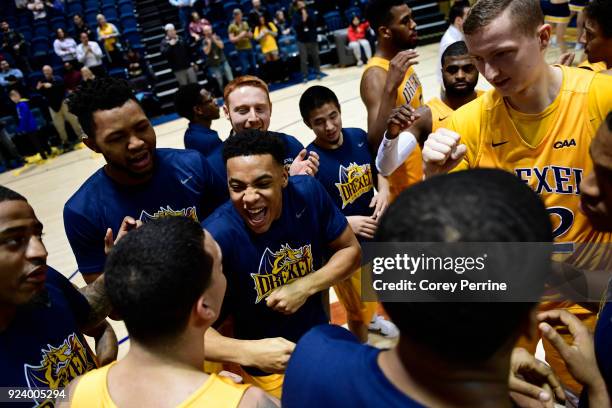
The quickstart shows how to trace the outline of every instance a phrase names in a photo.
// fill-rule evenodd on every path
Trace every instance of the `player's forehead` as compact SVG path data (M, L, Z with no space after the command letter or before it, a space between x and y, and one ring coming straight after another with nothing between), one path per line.
M389 11L391 17L390 22L391 25L401 23L406 19L412 17L412 11L410 7L406 4L394 6Z
M228 159L226 164L228 177L229 180L249 184L267 178L275 178L279 164L276 162L271 154L263 153L265 154L256 154L232 157Z
M334 115L339 113L339 109L334 102L327 102L326 103L312 110L309 115L311 120L315 120L329 117L330 115Z
M7 200L0 203L0 234L1 234L8 230L19 228L37 227L42 229L42 225L35 215L34 211L27 201L20 200Z
M522 34L517 32L516 23L507 11L505 11L495 18L487 25L479 29L473 33L465 36L465 40L471 55L480 56L497 52L498 50L510 47L516 47L527 38Z
M268 93L260 87L249 85L243 85L245 86L240 86L231 92L228 96L228 103L229 107L234 108L238 106L258 106L256 105L270 106L269 97Z
M106 110L98 110L93 113L93 122L94 122L96 138L102 140L108 135L113 133L125 131L142 122L148 120L144 112L138 103L130 99L121 106Z
M474 61L472 56L468 54L464 54L462 55L452 56L448 56L444 58L444 63L443 67L445 68L451 66L456 66L461 67L469 65L473 65Z

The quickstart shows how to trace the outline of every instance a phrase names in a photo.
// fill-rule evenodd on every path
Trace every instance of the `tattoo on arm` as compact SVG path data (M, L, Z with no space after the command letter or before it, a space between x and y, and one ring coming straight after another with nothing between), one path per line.
M111 305L105 291L104 279L104 275L102 275L93 282L79 290L82 295L86 298L90 306L90 312L82 326L82 330L86 331L96 326L108 316L112 309Z

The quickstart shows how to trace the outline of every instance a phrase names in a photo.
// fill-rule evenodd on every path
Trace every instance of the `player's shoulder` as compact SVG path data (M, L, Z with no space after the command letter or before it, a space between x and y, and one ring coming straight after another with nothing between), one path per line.
M274 135L280 138L285 144L288 148L298 148L303 148L302 144L296 137L282 132L278 132L270 131L269 133Z
M308 198L314 193L316 193L324 189L320 182L311 176L305 175L295 175L290 177L289 176L288 187L287 186L289 194L296 193L307 198Z
M180 167L186 164L198 164L202 163L204 156L198 151L191 149L158 148L156 150L156 155L161 165L175 167Z
M345 140L349 139L350 142L355 142L359 143L363 141L367 141L367 132L364 130L360 128L348 127L350 128L342 128L342 132Z
M100 195L104 195L112 185L112 183L108 177L104 173L104 169L100 168L85 181L79 188L67 201L64 206L64 211L69 210L77 212L88 212L95 206L94 204L99 203L101 198ZM110 197L105 197L103 198L107 199Z

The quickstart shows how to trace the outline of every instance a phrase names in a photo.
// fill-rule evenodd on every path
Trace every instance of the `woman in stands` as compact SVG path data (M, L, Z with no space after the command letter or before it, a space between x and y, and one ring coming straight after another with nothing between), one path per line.
M363 47L366 58L366 62L371 58L372 54L370 45L366 38L366 34L370 24L367 21L361 22L360 18L356 15L354 15L350 25L348 28L347 35L349 42L349 46L353 52L357 61L357 65L360 66L364 64L360 48Z

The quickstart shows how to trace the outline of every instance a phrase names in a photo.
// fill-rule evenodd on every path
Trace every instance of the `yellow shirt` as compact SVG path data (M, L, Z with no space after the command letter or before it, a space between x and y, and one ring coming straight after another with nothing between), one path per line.
M209 377L200 388L186 398L177 408L215 407L216 408L233 408L237 407L245 392L251 386L247 384L235 384L229 379L211 373ZM80 379L71 396L71 408L92 408L96 407L111 408L117 408L117 405L111 399L107 385L107 377L109 369L117 362L114 362L103 367L89 372Z
M596 72L599 72L607 70L607 66L605 62L589 63L587 59L585 61L579 64L578 67Z
M446 127L454 110L442 101L442 99L438 97L434 97L425 104L430 108L432 117L432 132L435 132L439 128ZM477 97L479 97L485 92L481 90L476 90Z
M601 248L595 248L594 243L606 243L611 241L612 234L595 231L579 208L580 195L579 182L594 168L589 155L590 143L597 129L612 108L612 77L594 73L586 70L561 66L563 79L559 95L543 113L530 115L511 110L501 96L494 90L488 91L481 97L460 108L452 115L448 128L458 133L467 148L467 155L455 170L479 167L501 168L513 173L530 186L541 196L550 213L556 242L565 244L556 246L557 252L568 254L567 261L587 270L610 269L610 253L601 254Z
M395 199L404 189L423 180L423 168L421 150L417 147L410 155L404 163L388 177L390 188L391 200ZM411 66L406 73L402 82L397 90L396 107L409 103L414 108L420 107L423 103L423 96L422 87L417 75L412 66ZM365 68L364 73L371 67L379 67L388 72L390 61L379 57L372 57L369 61Z
M265 34L259 41L261 48L261 52L264 54L275 51L278 51L278 47L275 38L270 34ZM278 32L277 28L272 22L268 23L269 26L268 31ZM260 34L260 26L256 26L254 30L254 37L258 37Z
M110 23L106 23L102 28L98 26L98 36L105 36L110 35L114 33L119 33L114 25ZM104 40L104 46L106 50L110 52L114 51L116 42L117 42L117 37L111 37L113 38L108 38Z

